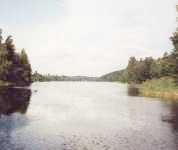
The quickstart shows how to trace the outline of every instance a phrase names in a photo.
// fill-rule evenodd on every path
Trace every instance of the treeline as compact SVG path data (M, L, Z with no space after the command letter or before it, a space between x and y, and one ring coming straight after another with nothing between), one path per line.
M39 81L40 82L55 81L61 81L61 76L55 75L51 75L49 74L45 75L41 74L36 71L32 74L32 81L35 82Z
M56 75L46 74L48 75L41 74L36 71L35 72L32 76L33 83L34 82L38 82L36 81L42 82L57 81L101 81L100 78L95 77L79 76L68 76L60 75L62 76Z
M161 58L155 59L151 57L147 57L143 59L139 59L139 60L134 57L130 57L128 64L126 68L122 70L113 72L105 75L101 76L101 79L108 81L117 81L131 83L141 83L147 80L152 79L156 79L164 77L170 77L177 80L178 82L178 32L175 32L171 38L170 38L174 46L174 49L170 52L169 53L165 52L163 56Z
M163 57L156 59L151 58L153 57L147 57L144 59L136 60L136 58L134 57L130 57L128 65L125 71L127 72L127 80L130 84L132 82L137 83L141 83L149 79L165 77L169 76L170 77L177 79L178 71L178 34L176 31L173 36L172 35L171 40L174 46L174 49L169 53L166 52L163 56Z
M22 49L20 53L17 53L16 50L15 46L13 43L13 41L12 36L8 36L4 41L2 35L2 31L0 28L0 85L4 85L4 84L8 85L19 86L28 86L32 82L31 77L31 66L29 62L28 57L24 49Z

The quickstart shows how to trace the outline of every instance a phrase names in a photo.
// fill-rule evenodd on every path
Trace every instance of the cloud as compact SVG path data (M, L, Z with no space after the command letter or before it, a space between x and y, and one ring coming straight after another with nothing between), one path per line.
M137 0L133 1L127 0L123 1L119 0L53 0L40 1L37 2L33 0L28 2L28 6L26 6L22 0L17 0L19 3L11 5L9 0L3 1L4 6L8 6L9 9L13 8L14 15L13 13L8 19L5 11L0 20L3 24L0 25L5 31L6 34L12 34L16 40L17 48L26 48L28 53L34 70L44 73L76 75L85 75L98 76L108 72L126 67L128 59L131 56L142 57L149 56L160 57L165 51L169 51L172 47L169 37L175 29L175 22L176 14L175 10L176 0L156 0ZM11 18L15 18L12 23Z

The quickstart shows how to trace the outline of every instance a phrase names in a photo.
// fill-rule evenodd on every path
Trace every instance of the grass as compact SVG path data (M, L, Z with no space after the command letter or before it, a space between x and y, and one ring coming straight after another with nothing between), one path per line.
M153 97L162 98L160 99L169 100L178 101L178 85L176 85L175 80L173 78L167 77L163 77L165 78L157 79L148 80L142 83L140 87L140 93L142 96Z
M0 80L0 86L9 86L12 85L8 82L7 82Z

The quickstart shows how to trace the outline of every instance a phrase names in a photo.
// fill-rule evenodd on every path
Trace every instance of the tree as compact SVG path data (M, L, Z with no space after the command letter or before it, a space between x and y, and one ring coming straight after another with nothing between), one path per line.
M14 47L12 36L8 36L5 41L6 51L7 49L8 55L8 59L13 61L15 53L15 45Z
M128 77L128 82L136 82L136 72L135 68L137 64L137 61L135 57L130 57L129 62L127 67Z
M29 64L28 56L27 55L24 48L23 50L22 48L20 56L20 61L22 65L26 65Z
M2 35L2 29L0 29L0 46L2 43L3 38Z
M9 72L9 69L11 65L11 63L7 58L7 52L4 48L3 50L3 47L0 47L0 80L5 80L3 81L7 80L7 76Z
M176 70L175 69L177 75L178 73L178 31L176 31L171 38L171 40L173 44L174 48L171 54L172 59L174 59L174 63Z
M162 68L160 64L160 59L156 60L154 60L150 66L150 76L151 80L153 78L160 78L161 76L161 72Z
M23 86L30 85L31 81L31 66L29 62L28 57L24 49L23 51L19 54L15 52L15 46L13 43L13 41L12 36L8 36L3 44L2 31L1 29L0 31L0 80L6 82L8 82L13 85L19 86Z
M140 59L139 61L134 58L136 57L131 57L129 61L127 69L128 75L128 81L131 82L137 83L141 83L146 80L148 79L157 78L161 76L161 67L157 60L155 60L151 57L147 57L144 59Z
M29 62L28 57L24 49L23 48L20 55L20 59L21 67L23 70L22 75L21 73L22 82L23 80L26 84L31 82L32 78L31 80L31 73L32 71L31 66Z

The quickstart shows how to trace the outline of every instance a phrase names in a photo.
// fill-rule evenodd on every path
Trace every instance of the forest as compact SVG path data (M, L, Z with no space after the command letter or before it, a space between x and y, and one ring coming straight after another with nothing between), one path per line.
M174 46L174 49L170 52L165 52L163 56L159 58L155 59L152 57L148 57L139 59L139 60L134 57L135 56L129 58L128 64L126 68L122 70L113 72L102 76L101 78L102 78L109 81L119 81L123 82L140 84L147 80L164 78L165 77L169 77L173 79L177 82L178 78L178 32L175 32L171 38L170 39L172 42Z
M144 59L136 60L136 58L135 57L131 57L129 60L129 62L126 70L128 75L128 82L130 83L132 82L137 83L141 83L149 79L166 77L170 77L176 79L177 81L178 67L178 32L175 32L173 36L170 38L174 46L174 49L169 53L165 52L162 58L154 59L151 57L147 57Z
M2 30L0 28L0 85L17 86L29 86L32 82L31 76L32 72L31 65L28 59L28 57L24 49L22 49L20 53L16 52L16 48L13 42L12 36L8 36L4 41L2 34Z

